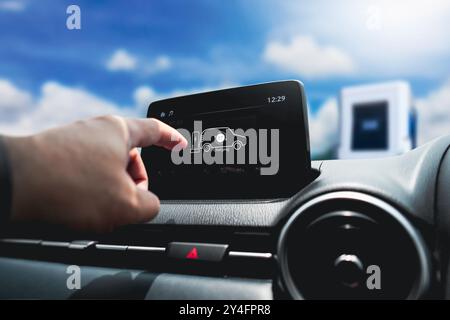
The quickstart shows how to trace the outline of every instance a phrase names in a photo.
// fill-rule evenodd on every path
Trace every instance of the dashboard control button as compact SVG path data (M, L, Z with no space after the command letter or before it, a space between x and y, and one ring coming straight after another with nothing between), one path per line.
M83 250L89 247L94 246L97 242L98 241L86 240L75 240L77 241L72 241L69 245L69 249Z
M66 248L70 245L69 244L68 242L56 241L43 241L39 244L41 244L41 246L48 247L62 248Z
M270 259L273 257L272 253L266 252L257 252L237 251L230 251L228 255L229 257L236 258L246 258L265 259Z
M95 245L96 249L102 250L119 251L125 251L127 250L127 246L121 245L102 244L101 244L97 244Z
M222 244L196 243L178 242L171 242L168 246L168 256L172 258L188 260L196 260L203 261L220 262L223 258L227 249L228 249L228 245Z
M145 253L146 252L151 252L156 253L160 252L162 253L166 251L166 248L162 247L157 247L139 246L128 246L128 251L139 252Z
M1 239L1 242L4 243L18 245L39 245L42 241L43 240L33 239L20 239L12 238L8 238L6 239Z

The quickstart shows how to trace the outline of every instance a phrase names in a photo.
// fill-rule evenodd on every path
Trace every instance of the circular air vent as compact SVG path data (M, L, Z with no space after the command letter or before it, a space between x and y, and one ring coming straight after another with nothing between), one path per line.
M375 197L356 192L333 192L310 200L295 211L282 230L278 246L278 254L283 284L294 299L326 299L330 298L345 299L412 299L419 298L427 288L430 280L430 264L427 250L420 235L407 219L394 207Z

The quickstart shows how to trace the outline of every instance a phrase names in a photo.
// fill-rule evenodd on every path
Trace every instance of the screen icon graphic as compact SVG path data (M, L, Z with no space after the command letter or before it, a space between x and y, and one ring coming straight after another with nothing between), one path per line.
M234 130L228 127L218 127L216 128L210 128L206 129L201 132L195 130L192 134L192 140L191 153L196 153L202 150L205 152L210 152L211 150L222 151L227 151L231 149L239 150L247 144L247 138L242 135L236 134Z

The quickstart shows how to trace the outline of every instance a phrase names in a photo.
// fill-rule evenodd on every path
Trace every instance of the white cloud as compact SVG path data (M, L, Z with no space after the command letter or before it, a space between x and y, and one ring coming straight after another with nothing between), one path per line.
M136 106L142 115L146 115L149 104L153 101L159 100L160 98L153 88L146 86L141 86L137 88L136 88L133 94L133 98Z
M144 75L150 75L170 69L172 65L172 60L168 56L164 55L160 55L153 59L145 59L139 58L124 49L117 49L111 56L106 63L106 68L110 71L114 72L121 71L135 72Z
M0 1L0 11L4 11L17 12L23 11L25 8L25 3L22 1L12 0L9 0L5 1Z
M106 64L107 69L111 71L128 71L135 70L137 65L137 58L136 58L125 50L123 49L117 49L109 59Z
M83 89L77 88L67 87L56 82L46 82L41 89L41 96L37 102L36 107L37 112L34 119L43 122L47 122L46 125L55 125L97 115L116 113L123 114L124 110L115 104L92 94Z
M112 114L130 117L145 117L148 105L153 101L168 97L188 94L196 92L207 91L221 88L228 85L225 84L216 88L212 87L197 88L184 90L177 90L161 93L148 86L139 86L133 93L134 104L130 106L121 106L104 98L95 95L85 89L66 86L54 81L47 82L42 85L39 95L35 97L28 92L17 87L7 79L0 79L0 134L23 135L32 134L53 127L66 124L77 120L107 114Z
M276 66L285 71L294 72L306 77L320 77L334 75L340 75L352 73L355 69L354 63L349 55L340 49L332 46L320 46L311 36L296 36L287 43L283 43L278 41L271 41L266 46L263 55L264 60Z
M306 6L303 1L283 1L282 6L277 2L270 5L276 6L272 11L277 24L270 30L270 39L291 39L300 33L310 35L326 43L331 43L346 52L350 52L359 74L366 76L403 77L413 75L427 76L446 75L449 65L450 43L448 33L450 29L450 0L431 0L427 1L419 0L362 0L358 1L350 0L335 1L317 0L309 2Z
M339 137L338 134L338 125L339 119L337 101L335 98L328 98L319 109L316 114L313 115L309 114L309 131L312 154L314 155L318 155L328 151L333 147L337 145Z
M158 56L155 60L150 62L143 66L144 72L147 74L152 74L156 73L170 69L172 65L172 61L171 60L168 56L162 55Z
M418 113L418 141L419 145L429 141L442 135L450 134L450 80L449 80L439 88L433 91L423 98L416 99L416 105Z
M94 95L83 89L70 87L65 86L56 82L47 82L42 85L39 97L34 97L29 93L16 87L7 80L0 80L0 97L2 97L0 105L0 130L1 134L22 135L31 134L52 127L69 123L73 121L94 116L106 114L114 114L126 116L138 116L138 108L124 108L102 98ZM16 117L12 118L8 113L14 113Z
M27 110L31 107L32 101L31 95L27 92L16 87L9 81L5 79L0 79L0 118L10 120L15 118L21 113Z
M155 61L155 67L165 70L164 69L170 68L171 64L171 59L170 61L169 57L162 55L164 56L159 56Z

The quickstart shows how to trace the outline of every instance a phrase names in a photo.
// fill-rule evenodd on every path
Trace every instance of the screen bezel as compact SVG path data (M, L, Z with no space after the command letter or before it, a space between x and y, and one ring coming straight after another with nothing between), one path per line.
M152 162L152 156L155 152L155 147L143 148L142 157L149 176L149 189L157 194L163 200L227 200L231 199L238 200L288 198L297 192L310 181L312 177L306 99L303 84L295 80L287 80L219 90L177 97L156 101L150 104L147 114L147 118L157 118L161 111L169 112L174 105L181 109L186 105L213 106L215 111L232 106L239 112L240 107L245 105L245 100L263 96L268 97L284 92L289 92L292 100L288 110L297 116L296 123L298 119L298 131L302 140L300 142L301 150L296 150L302 167L296 167L291 170L296 174L290 175L284 174L285 179L296 178L296 182L288 181L286 189L274 187L274 182L285 184L286 181L276 181L282 178L263 176L259 178L255 178L252 184L236 180L237 190L218 190L217 195L213 195L209 192L204 192L205 196L200 193L196 194L189 188L190 195L183 194L183 181L177 181L176 177L168 178L173 180L163 183L159 182L153 169L157 163ZM221 177L217 175L214 179L215 186L220 186ZM257 186L259 192L251 192L253 186ZM169 182L173 183L169 190L167 186Z

